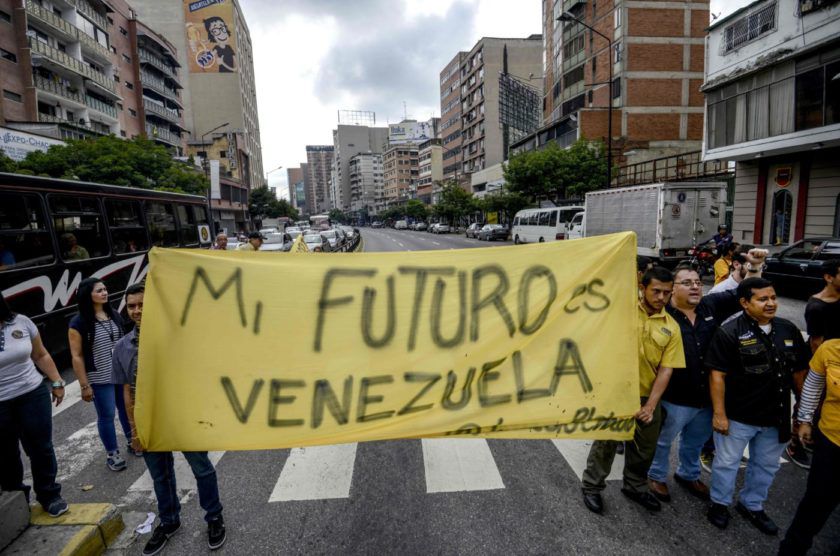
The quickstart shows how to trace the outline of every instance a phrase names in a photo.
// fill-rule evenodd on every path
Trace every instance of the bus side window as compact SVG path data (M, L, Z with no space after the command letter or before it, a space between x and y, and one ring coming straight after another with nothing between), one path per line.
M191 206L180 204L175 205L179 223L179 242L181 246L185 247L198 245L198 232L196 224L195 214Z
M119 254L147 251L149 247L148 236L141 220L141 211L139 202L135 201L106 199L105 204L111 236L114 246L114 253Z
M558 211L554 210L549 213L550 215L550 219L549 226L554 227L556 227L557 223Z
M178 246L178 233L176 227L174 210L172 204L167 204L155 202L147 202L145 206L145 215L151 241L153 246L164 247L171 247Z
M55 261L53 245L46 223L46 218L43 206L38 196L30 194L8 193L0 193L0 272L20 268L48 265Z
M59 240L59 251L62 259L69 262L105 256L109 255L109 249L105 227L98 200L92 197L85 197L66 195L49 195L48 199L56 234Z
M544 211L539 213L539 226L548 226L549 224L549 218L550 212L546 211Z
M519 217L515 217L514 219L513 226L519 226L520 222L520 218Z

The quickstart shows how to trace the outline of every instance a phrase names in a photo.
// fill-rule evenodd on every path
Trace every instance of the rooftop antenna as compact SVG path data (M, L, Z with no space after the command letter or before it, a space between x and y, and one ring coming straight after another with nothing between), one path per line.
M404 109L404 120L406 120L408 119L407 114L407 106L405 101L403 101Z

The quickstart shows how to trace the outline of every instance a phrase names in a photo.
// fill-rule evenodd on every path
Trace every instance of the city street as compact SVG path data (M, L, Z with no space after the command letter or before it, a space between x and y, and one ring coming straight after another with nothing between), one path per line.
M606 514L595 516L582 506L579 478L584 467L589 442L536 440L532 441L467 439L423 440L416 439L285 450L214 453L228 533L227 543L220 553L235 554L523 554L700 554L717 553L759 555L776 553L778 539L763 535L734 512L729 529L720 532L705 520L705 505L671 482L673 501L658 514L649 513L620 495L622 457L617 458L605 494ZM54 436L64 497L70 502L113 502L123 509L128 527L134 527L156 509L151 481L141 458L128 457L128 470L116 474L106 469L104 452L98 439L93 405L80 401L78 383L68 385L68 400L54 412ZM364 252L475 248L504 245L465 238L461 235L363 228ZM191 473L183 461L176 467L182 503L182 530L170 540L167 554L198 554L206 552L206 530ZM768 514L786 529L803 492L807 472L783 461L766 506ZM840 517L835 513L816 541L814 554L826 554L840 544ZM140 535L128 553L139 554L149 535ZM63 373L69 381L73 372Z

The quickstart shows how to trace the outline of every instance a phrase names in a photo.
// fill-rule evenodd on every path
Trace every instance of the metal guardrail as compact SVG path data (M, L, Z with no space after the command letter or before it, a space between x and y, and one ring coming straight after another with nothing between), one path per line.
M148 138L153 140L157 139L176 146L181 146L181 138L176 135L167 129L147 124L145 127Z
M140 74L142 86L147 87L163 95L179 101L179 98L176 91L166 86L165 82L161 79L152 75L148 72L141 70Z
M34 75L34 81L35 87L40 90L48 92L76 102L80 104L84 104L84 99L80 93L71 91L69 87L61 85L39 75Z
M108 30L110 25L107 19L94 10L92 6L85 0L69 0L70 3L75 5L78 11L80 12L90 19L104 30Z
M734 175L734 165L725 161L716 160L703 162L701 151L694 151L677 155L659 158L624 166L617 169L617 173L612 182L612 186L617 187L672 181L701 180L715 178L723 179Z
M49 45L33 37L29 37L28 42L32 52L43 56L69 70L79 74L89 79L110 92L116 94L116 87L113 79L109 79L102 73L94 69L88 65Z
M177 81L177 77L173 70L157 57L141 47L138 51L138 59L142 62L148 63L150 64L171 78Z
M36 4L33 0L26 0L25 7L27 14L43 22L71 39L81 42L85 48L97 54L103 58L110 61L112 53L104 46L99 43L92 37L68 21Z
M146 99L144 99L143 104L147 113L152 113L161 117L173 123L180 124L180 118L177 113L174 113L161 106Z
M117 118L117 112L115 107L101 101L86 94L85 99L85 104L89 107L102 113L106 114L115 119Z

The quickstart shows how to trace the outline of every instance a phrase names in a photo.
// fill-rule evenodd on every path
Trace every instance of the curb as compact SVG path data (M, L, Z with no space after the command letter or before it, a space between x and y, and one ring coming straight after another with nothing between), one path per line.
M5 550L7 554L78 556L98 555L103 553L117 538L124 529L124 523L120 512L114 504L102 503L70 504L68 512L57 518L50 517L40 506L33 506L29 528Z
M0 553L7 547L27 529L30 519L30 508L27 502L23 491L6 491L0 493Z

